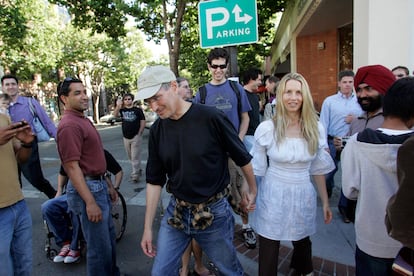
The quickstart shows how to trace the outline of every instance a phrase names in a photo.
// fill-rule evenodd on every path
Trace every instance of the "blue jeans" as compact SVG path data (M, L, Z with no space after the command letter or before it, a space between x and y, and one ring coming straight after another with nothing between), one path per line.
M32 271L32 221L30 212L25 201L22 200L12 205L4 208L0 208L0 276L20 275L31 275Z
M336 157L336 150L332 139L328 139L328 144L330 152L330 154L333 160L335 165L335 169L329 173L325 175L326 179L326 184L327 190L332 190L335 185L334 182L334 178L335 174L338 170L338 160Z
M254 142L255 142L254 137L253 135L245 135L243 142L245 146L247 151L250 152L251 148L252 149Z
M168 218L173 216L175 204L175 198L172 196L162 221L158 235L157 248L157 254L155 258L152 270L152 275L157 276L175 276L179 274L179 268L181 265L181 257L193 237L197 241L210 260L216 265L222 275L243 275L243 270L237 256L235 248L233 244L234 228L234 219L231 208L226 198L221 199L209 205L210 211L214 216L214 220L210 226L203 230L196 229L192 227L191 222L193 216L190 209L184 207L182 216L183 218L184 230L179 230L171 226L167 222Z
M54 198L56 194L56 191L50 183L44 176L42 172L39 156L38 145L36 138L33 142L32 148L32 152L28 160L24 163L19 166L19 175L20 183L22 183L20 177L21 179L21 172L29 182L36 188L40 191L44 193L49 199Z
M93 180L91 181L86 181L87 185L102 213L102 219L99 223L94 223L89 220L86 211L86 207L85 203L76 190L70 180L67 186L67 197L69 210L80 217L80 220L83 234L87 244L87 268L88 276L98 276L103 275L114 276L119 275L119 270L116 264L115 231L111 215L111 205L106 182L102 180Z
M392 266L394 259L382 258L371 256L360 250L357 245L355 254L356 266L356 276L385 276L392 275Z
M58 246L62 247L64 242L71 242L70 248L73 250L79 250L80 226L79 217L69 211L67 200L67 196L65 193L64 195L48 200L41 205L42 214L47 223L50 230L53 234L55 238L55 241Z

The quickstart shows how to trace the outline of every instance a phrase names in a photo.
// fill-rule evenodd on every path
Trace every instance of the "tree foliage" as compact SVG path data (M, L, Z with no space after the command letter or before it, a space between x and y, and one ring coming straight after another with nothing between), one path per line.
M59 62L58 67L63 69L66 75L80 77L91 92L97 109L100 100L99 98L104 87L110 88L107 91L114 91L120 94L130 91L136 87L135 82L150 56L149 52L143 47L143 38L137 29L131 32L126 36L116 41L103 34L94 33L93 36L91 30L78 30L69 24L66 31L62 37L64 42L63 49L63 57ZM108 93L107 101L111 102L116 96L112 93ZM99 114L95 113L96 120ZM107 111L105 106L102 111Z
M61 5L67 8L68 12L72 15L72 19L75 26L81 27L86 29L90 29L92 32L105 33L110 37L116 40L121 37L126 35L125 23L127 22L126 11L128 8L124 1L120 0L111 1L107 0L100 0L96 1L92 0L50 0L49 2Z
M26 23L27 19L25 14L21 9L21 5L18 3L14 3L14 1L1 1L0 10L0 34L2 42L1 45L8 45L17 44L20 40L26 36L27 30Z
M205 83L209 80L209 74L207 70L207 55L210 50L200 48L198 21L197 1L193 1L191 5L189 3L184 18L182 28L182 44L181 55L179 61L180 72L190 77L193 87L198 87ZM260 68L264 62L264 58L269 55L270 47L274 37L275 29L274 23L276 13L282 11L286 4L286 0L269 1L263 0L257 0L259 42L255 43L237 46L237 56L239 72L246 70L251 67L255 67ZM190 75L186 72L192 72Z
M28 79L35 73L41 73L47 81L52 80L63 70L68 74L87 73L91 81L91 87L97 91L103 84L117 92L133 88L138 74L147 63L148 52L142 42L142 37L136 33L131 35L131 30L127 30L125 26L129 17L135 18L136 28L143 31L148 40L158 42L162 39L166 39L169 49L169 60L170 66L177 76L182 75L190 78L194 87L208 81L209 77L206 64L207 49L201 49L199 45L198 12L197 6L199 1L191 0L146 0L138 1L112 0L49 0L66 8L70 16L41 0L0 0L0 62L6 68L24 78ZM275 13L282 10L288 0L277 0L273 1L257 0L258 11L259 43L237 46L239 71L243 71L249 67L260 67L269 50L275 30L273 23ZM68 26L68 22L73 23L73 28Z
M181 71L192 72L193 77L199 82L207 76L205 63L201 66L207 51L200 49L199 42L197 5L199 1L191 0L160 0L124 1L120 0L112 1L94 1L90 0L85 1L69 0L50 0L68 8L74 19L74 23L80 27L90 27L99 32L104 31L109 33L111 37L117 38L126 34L123 28L127 15L135 18L137 25L147 36L148 40L158 42L162 39L166 39L168 44L170 67L179 76ZM257 4L260 41L255 44L238 46L239 67L242 70L248 66L260 66L264 57L268 55L268 51L275 31L272 23L276 12L283 10L288 0L257 0ZM112 9L116 9L114 18L106 20L102 16ZM96 27L91 22L92 17L99 23Z
M20 1L8 1L8 5L0 7L2 15L0 21L1 36L0 51L1 57L0 61L2 66L9 71L20 76L24 79L30 78L32 74L53 68L55 60L59 58L60 52L60 44L58 38L59 31L58 16L51 6L43 1L37 0L24 0Z
M124 93L135 89L137 76L142 70L151 56L144 46L144 38L140 31L135 28L129 31L127 35L113 39L109 37L106 32L100 33L90 28L80 29L69 24L69 17L65 10L61 9L42 0L10 0L1 4L0 12L0 64L6 71L18 76L23 86L23 91L37 96L40 90L44 101L55 100L57 82L65 76L77 76L83 80L91 94L95 104L95 116L98 117L98 106L101 95L105 87L110 91L118 91L115 93ZM108 97L115 97L110 92Z

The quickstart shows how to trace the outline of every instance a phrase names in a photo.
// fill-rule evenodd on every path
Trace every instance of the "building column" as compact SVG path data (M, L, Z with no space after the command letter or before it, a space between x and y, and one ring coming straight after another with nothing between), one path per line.
M398 65L407 66L412 73L414 69L414 0L396 0L392 1L386 0L354 0L354 50L354 70L366 65L380 64L391 69Z

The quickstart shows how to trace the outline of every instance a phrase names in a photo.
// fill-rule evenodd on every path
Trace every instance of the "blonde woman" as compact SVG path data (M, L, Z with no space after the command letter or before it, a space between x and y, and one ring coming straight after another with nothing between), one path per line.
M324 175L334 169L334 165L329 153L325 151L326 143L324 127L319 123L308 85L303 76L297 73L291 73L284 76L280 82L276 92L276 116L260 124L255 133L255 142L251 152L253 156L253 166L255 175L263 176L263 181L258 187L258 194L256 204L256 210L253 214L253 226L259 237L259 275L277 275L278 264L273 260L278 260L279 245L281 240L292 241L294 248L290 266L298 275L312 275L313 270L310 235L314 234L316 230L316 216L317 202L315 189L310 180L311 174L317 187L322 203L325 223L330 223L332 215L329 205Z

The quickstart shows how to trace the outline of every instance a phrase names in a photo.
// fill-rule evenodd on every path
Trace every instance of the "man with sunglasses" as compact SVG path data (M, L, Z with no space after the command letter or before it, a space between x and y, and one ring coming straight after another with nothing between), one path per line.
M61 162L69 178L66 191L69 209L75 214L79 216L82 229L87 245L87 269L88 275L120 275L119 270L116 264L115 231L110 211L111 207L106 180L105 181L106 164L103 145L98 132L88 118L84 116L84 111L88 109L88 98L86 89L80 80L68 78L58 85L58 98L64 105L65 109L57 131L57 145Z
M209 106L213 106L224 112L229 119L238 133L240 139L243 141L249 126L249 116L248 112L252 110L248 98L244 89L240 84L234 83L238 91L235 90L229 80L227 80L227 74L229 58L228 52L223 48L213 48L210 52L207 58L207 65L212 77L211 81L205 85L206 94L205 99L201 99L200 89L194 99L194 103L204 103ZM239 196L235 188L230 196L237 200L232 200L232 206L235 212L241 215L242 221L242 232L245 246L249 248L256 248L256 237L254 232L248 222L248 215L238 205L238 200ZM230 158L229 161L229 168L231 177L230 181L234 187L238 187L242 185L243 179L241 171Z
M141 166L141 153L142 135L144 131L145 127L145 116L141 108L133 106L134 97L131 93L126 93L122 98L117 100L116 107L113 113L115 117L121 115L122 121L122 129L124 146L131 164L132 168L130 179L132 182L137 183L142 173Z
M13 75L4 75L1 79L2 91L11 97L11 102L9 108L9 112L12 122L16 123L24 119L30 124L32 129L34 129L33 120L34 120L34 116L30 110L29 101L30 101L45 129L51 137L56 137L56 128L54 124L36 99L22 96L20 97L17 77ZM25 177L33 186L46 195L49 199L54 197L56 195L56 191L49 181L44 176L41 167L39 156L38 144L36 136L32 144L32 152L30 158L24 163L19 165L19 179L21 184L21 172Z

